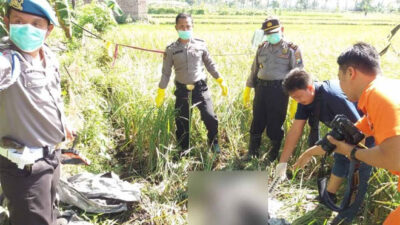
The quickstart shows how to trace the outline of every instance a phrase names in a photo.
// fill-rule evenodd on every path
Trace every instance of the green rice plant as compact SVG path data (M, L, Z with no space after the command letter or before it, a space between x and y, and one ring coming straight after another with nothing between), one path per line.
M190 171L238 170L236 169L263 170L268 166L260 159L244 165L239 159L247 150L250 125L252 118L252 110L244 107L242 103L243 90L254 58L255 50L251 48L251 40L254 30L259 28L265 16L230 16L226 25L218 22L225 19L214 15L216 23L196 24L197 20L208 20L205 16L195 17L194 36L206 41L208 48L229 88L228 98L221 96L220 89L215 81L208 75L208 83L214 108L219 120L219 139L222 152L218 157L211 153L207 145L207 134L197 109L193 110L191 117L190 154L179 160L174 160L178 150L176 144L173 74L166 92L165 104L157 109L154 100L161 75L162 55L120 47L114 65L111 57L115 43L162 50L170 43L178 39L174 26L161 24L156 25L139 23L112 27L101 36L112 43L111 47L101 40L85 38L74 43L74 47L60 54L61 70L63 77L62 83L64 92L67 115L82 136L78 147L95 163L86 169L95 172L113 170L129 181L142 183L144 185L142 202L134 206L126 214L113 217L89 215L95 224L135 224L187 224L187 178ZM287 24L283 21L285 38L297 44L301 50L306 69L318 80L337 79L337 69L336 59L340 52L358 40L371 43L379 50L386 45L385 38L392 28L392 25L375 25L369 22L362 25L362 21L355 21L356 25L334 25L322 24L327 17L334 23L341 23L348 18L357 20L360 15L340 14L310 14L283 12L293 24ZM383 221L389 211L398 205L400 200L396 190L394 177L384 170L377 170L370 182L370 189L367 203L363 212L365 219L357 218L354 224L377 224ZM298 171L289 183L283 185L278 198L287 203L286 215L289 221L293 221L309 211L307 195L316 195L315 171L320 166L317 158L304 170ZM399 57L391 50L380 59L385 76L399 78ZM292 164L307 147L308 128L307 127L289 164ZM58 46L57 38L62 38L61 30L57 29L48 42L52 46ZM295 20L316 21L306 24L295 24ZM268 141L264 135L262 150L267 149ZM400 39L394 38L393 46L400 46ZM381 18L391 24L390 14ZM325 127L321 126L321 136L329 130ZM370 15L364 19L369 20L378 15ZM166 20L173 21L175 16L171 15Z

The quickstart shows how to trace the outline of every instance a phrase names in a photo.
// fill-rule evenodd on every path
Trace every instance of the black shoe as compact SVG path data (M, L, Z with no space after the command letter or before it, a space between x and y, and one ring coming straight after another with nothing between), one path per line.
M278 157L281 144L281 141L279 141L271 140L271 144L272 146L269 151L268 154L268 158L271 163L277 159Z
M221 152L220 147L218 143L214 143L212 146L212 150L211 148L212 152L213 152L217 154L219 154Z
M261 135L257 135L251 134L250 137L249 150L242 158L243 161L249 161L253 158L259 158L259 150L261 142Z
M279 152L277 151L273 151L271 150L268 154L268 159L271 163L277 159L278 155Z
M337 204L337 200L338 202L336 195L336 194L328 192L327 192L331 201L335 204ZM322 199L321 199L320 195L318 195L313 199L311 199L317 201L321 203L322 203Z

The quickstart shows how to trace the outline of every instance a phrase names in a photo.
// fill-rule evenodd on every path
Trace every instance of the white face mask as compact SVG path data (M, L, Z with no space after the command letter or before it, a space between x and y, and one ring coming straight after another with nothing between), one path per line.
M180 38L184 40L189 40L192 36L193 32L192 30L188 30L184 31L182 30L178 30L179 39Z
M47 30L40 29L33 26L29 24L10 24L10 38L13 43L20 49L25 52L29 52L27 53L33 52L39 49L44 43L45 38L46 36Z
M282 39L282 35L281 31L278 32L270 34L267 35L267 41L272 44L276 44Z

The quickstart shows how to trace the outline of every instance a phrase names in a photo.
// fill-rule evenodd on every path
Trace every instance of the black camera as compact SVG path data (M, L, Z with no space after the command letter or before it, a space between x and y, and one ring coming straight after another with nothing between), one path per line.
M333 120L331 121L330 126L332 130L326 134L323 138L316 142L316 145L321 145L322 149L329 153L329 154L333 152L336 147L336 145L334 145L327 140L327 135L330 135L337 140L342 141L344 141L349 144L356 145L365 138L365 135L360 131L354 125L345 115L340 114L335 116Z

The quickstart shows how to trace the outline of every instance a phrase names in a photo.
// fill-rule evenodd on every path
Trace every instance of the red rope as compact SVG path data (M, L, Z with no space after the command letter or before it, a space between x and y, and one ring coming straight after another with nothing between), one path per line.
M145 51L157 53L163 54L166 52L164 51L158 50L154 50L138 47L132 46L121 44L117 44L115 45L119 45L121 46L135 49Z

